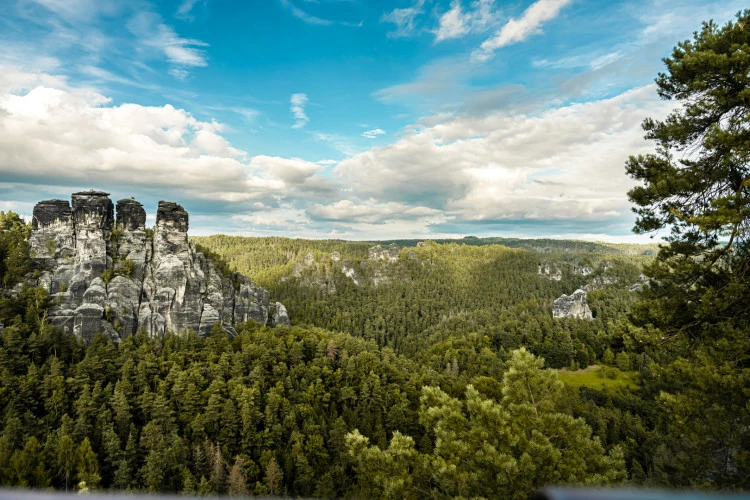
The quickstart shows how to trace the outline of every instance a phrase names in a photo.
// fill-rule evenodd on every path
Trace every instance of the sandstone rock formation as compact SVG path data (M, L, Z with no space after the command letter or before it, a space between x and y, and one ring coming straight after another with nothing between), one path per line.
M245 277L237 274L225 275L188 240L188 214L179 204L160 200L153 233L145 229L146 213L141 204L132 198L117 201L117 218L108 193L97 191L73 193L72 206L65 200L40 201L34 208L30 241L32 256L45 270L36 284L45 287L51 295L50 321L57 326L86 340L101 331L117 342L142 329L155 337L170 331L181 333L192 330L203 336L207 336L214 324L220 323L226 332L236 334L232 326L251 319L267 325L290 324L284 305L269 303L269 293Z
M587 292L581 289L577 289L573 294L569 295L564 294L559 298L554 301L552 309L553 318L564 318L571 317L590 320L593 319L592 312L586 302L587 296Z
M559 266L550 263L550 262L546 262L539 265L538 268L538 274L548 279L556 281L561 281L562 277L562 272Z
M397 244L392 243L389 247L385 248L380 245L377 245L368 249L368 259L374 261L378 260L382 260L390 262L394 262L399 260L399 250Z

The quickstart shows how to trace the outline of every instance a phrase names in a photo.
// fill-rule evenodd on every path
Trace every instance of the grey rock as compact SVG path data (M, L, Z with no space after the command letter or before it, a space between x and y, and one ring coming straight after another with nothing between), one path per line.
M96 304L83 304L74 311L73 326L73 333L80 338L86 341L90 341L96 333L101 332L101 321L104 315L104 307Z
M381 260L392 262L396 262L399 258L399 251L398 247L394 242L387 248L385 248L380 245L377 245L368 249L368 259L372 261Z
M337 262L341 260L341 256L339 252L337 251L335 251L330 254L330 259L335 262Z
M309 252L304 258L304 265L306 266L310 266L316 262L314 256L312 252Z
M53 298L49 313L51 323L85 340L100 332L118 342L141 329L153 336L160 336L169 331L181 333L192 330L206 336L217 321L229 335L236 335L235 325L252 319L267 325L289 323L288 313L282 304L270 305L270 294L247 278L237 274L225 275L188 240L189 217L183 207L173 202L160 201L152 240L147 237L145 211L140 203L130 198L117 201L117 218L115 226L114 207L106 192L86 191L73 194L72 206L65 200L42 201L35 207L30 242L33 256L45 270L34 284L45 287ZM112 279L105 284L105 272Z
M198 332L200 336L204 337L208 336L211 330L216 323L221 324L221 314L212 305L207 303L203 307Z
M587 293L584 289L579 289L570 295L563 295L554 301L552 309L553 318L566 318L570 317L582 319L593 320L592 312L586 302L587 297Z
M284 305L279 302L275 303L273 318L273 326L284 325L289 326L291 325L287 311Z
M143 208L142 204L131 198L118 200L116 205L117 219L117 227L122 231L136 231L145 229L146 215L145 209Z
M538 266L538 274L541 276L551 280L558 281L562 280L562 272L560 268L556 265L549 262L544 262Z
M72 256L75 248L72 213L69 202L65 200L47 200L37 203L33 210L32 225L32 231L29 242L31 255L38 263L46 267L54 267L59 261Z
M72 215L75 238L75 259L77 272L85 274L90 278L100 276L107 268L111 267L111 232L114 226L114 207L106 192L92 190L72 194Z
M361 286L361 281L353 267L352 267L345 262L341 269L342 273L350 279L351 279L353 283L357 286Z
M651 284L649 279L645 274L640 274L638 281L629 288L629 292L642 292L646 288L650 288Z

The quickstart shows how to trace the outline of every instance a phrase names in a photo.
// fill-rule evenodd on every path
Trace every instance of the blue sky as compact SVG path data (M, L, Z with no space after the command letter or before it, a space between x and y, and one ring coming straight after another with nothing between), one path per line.
M656 97L652 82L672 47L711 17L723 25L744 5L738 1L684 0L676 10L672 1L503 0L178 0L165 2L98 0L4 0L0 26L0 208L28 216L39 199L68 198L73 190L95 188L110 191L113 198L135 196L153 214L159 198L181 202L191 214L191 234L219 233L357 239L463 236L563 237L633 242L632 217L626 193L632 182L623 173L627 155L648 152L653 146L642 140L641 122L646 116L663 117L671 108Z

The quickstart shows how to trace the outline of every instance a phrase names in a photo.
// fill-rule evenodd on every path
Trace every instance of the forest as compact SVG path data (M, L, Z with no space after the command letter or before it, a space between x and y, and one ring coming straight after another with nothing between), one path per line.
M639 184L628 193L637 215L635 232L668 231L667 241L657 245L618 245L558 240L525 240L469 237L442 241L406 240L371 242L216 236L194 238L195 243L222 268L247 275L286 305L293 326L266 327L251 321L240 325L233 339L218 325L204 338L186 331L153 338L142 332L115 343L100 335L86 343L47 322L47 292L24 284L38 269L29 254L30 223L11 211L0 215L0 485L68 491L116 490L207 495L384 498L524 498L548 484L614 485L744 491L750 488L750 262L749 246L750 194L748 111L750 56L749 10L724 27L705 22L692 41L679 43L656 82L660 96L681 103L666 121L645 120L646 137L659 145L653 154L630 157L625 169ZM584 288L592 319L552 316L555 299ZM674 153L691 149L689 159Z

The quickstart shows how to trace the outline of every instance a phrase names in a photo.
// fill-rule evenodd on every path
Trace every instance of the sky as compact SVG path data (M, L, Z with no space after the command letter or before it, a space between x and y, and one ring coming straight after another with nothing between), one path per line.
M654 145L644 140L641 124L646 117L664 118L676 104L659 100L653 82L676 43L689 38L705 19L725 24L745 5L735 0L670 0L172 0L0 0L0 210L12 210L30 218L37 200L70 197L71 192L94 188L110 192L113 200L132 196L143 203L152 225L158 200L178 201L190 212L190 235L223 234L364 240L477 236L568 238L618 242L649 241L648 236L632 234L634 218L626 192L634 185L624 172L627 156L652 152Z

